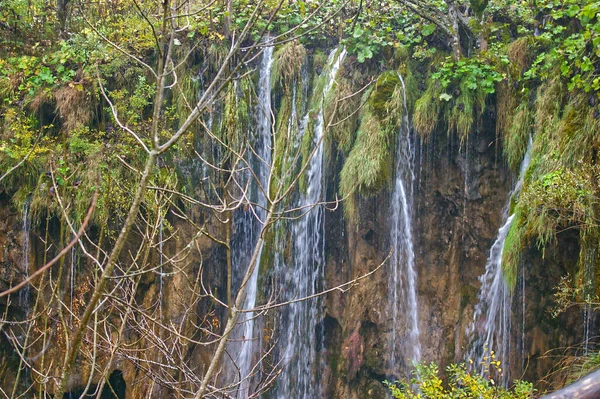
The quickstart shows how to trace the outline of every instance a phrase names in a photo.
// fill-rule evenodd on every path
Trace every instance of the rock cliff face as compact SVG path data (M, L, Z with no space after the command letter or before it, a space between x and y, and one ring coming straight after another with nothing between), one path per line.
M416 264L418 271L419 330L423 362L435 361L442 369L450 363L464 361L468 340L466 330L472 322L474 309L489 250L501 225L503 208L507 201L514 177L505 165L492 126L488 125L470 137L468 144L461 146L451 138L420 145L417 162L414 227ZM327 354L331 368L325 378L329 397L350 398L383 398L385 389L381 381L407 377L411 365L399 364L392 368L386 366L390 355L387 343L391 328L391 317L386 311L389 270L384 268L348 292L331 294L326 301L325 317ZM513 297L512 309L510 376L536 381L545 376L555 361L546 351L582 342L582 315L576 312L566 313L555 319L549 314L553 304L552 294L562 275L573 270L577 256L576 239L565 240L565 247L551 249L544 260L538 250L532 249L524 255L525 275L524 304L522 280ZM386 210L390 209L388 192L374 197L360 200L360 220L356 226L345 223L341 211L327 214L327 257L326 278L329 287L372 270L383 261L390 250L388 240L390 221Z
M460 361L464 352L466 328L471 320L479 286L478 278L483 272L487 254L501 221L502 208L508 195L511 178L497 153L494 135L489 128L471 138L471 142L461 147L450 138L420 145L416 162L414 231L416 263L418 272L419 327L423 361L436 361L442 366L454 361ZM326 311L328 324L336 326L328 332L338 337L330 337L329 342L342 344L338 347L327 348L331 353L333 372L338 378L330 386L334 397L362 398L367 397L381 397L383 388L381 380L404 377L397 372L410 373L410 365L400 364L393 368L386 367L388 356L386 343L391 333L391 316L386 313L389 270L384 267L372 277L346 293L335 293L328 298ZM327 284L333 285L371 270L384 260L389 251L389 192L360 201L360 219L357 227L345 224L340 211L327 216Z
M442 133L417 148L413 229L418 280L418 316L423 362L435 361L443 368L449 363L463 361L468 340L465 333L473 318L473 313L488 252L501 224L502 213L514 178L502 161L501 146L495 135L492 115L486 115L487 122L462 145L455 138ZM382 398L387 390L381 381L405 377L411 370L411 364L390 365L389 343L392 333L391 316L387 310L389 270L385 264L376 273L345 292L335 292L325 297L322 317L318 328L324 332L325 342L320 350L326 364L322 378L323 398ZM580 343L583 338L582 315L574 311L553 319L548 311L553 305L552 292L562 276L573 269L578 254L577 237L565 233L560 246L548 249L544 257L533 247L524 254L522 275L513 303L511 376L534 380L541 378L553 367L555 360L547 351ZM390 251L390 192L385 190L378 195L359 199L359 221L355 224L344 219L342 207L325 214L325 287L333 287L373 270L385 260ZM7 194L0 192L0 291L22 279L23 237L18 212L11 207ZM223 300L226 287L226 251L203 235L196 243L203 257L186 259L189 275L196 275L202 266L203 282ZM185 308L181 304L190 283L183 274L174 274L163 282L165 324L184 319ZM127 386L127 399L149 395L149 387L133 384L141 372L125 359L116 359L112 372L115 380L121 378ZM3 376L4 381L10 381L18 360L4 335L0 335L0 353L2 364L10 365ZM334 198L343 161L341 157L336 159L325 177L328 198ZM139 292L138 302L149 306L158 294L158 281L149 279ZM199 373L210 355L204 348L190 348L188 360L198 366ZM168 252L177 253L195 234L182 228ZM40 266L44 250L35 231L32 240L32 263ZM69 386L75 391L86 384L89 370L80 370ZM221 237L225 235L223 224L208 221L207 228L210 234ZM58 360L62 354L60 348L53 348L46 357ZM198 306L198 314L207 314L211 304L202 302ZM212 321L225 320L225 314L214 313ZM169 395L157 388L153 394ZM200 221L203 215L193 215Z

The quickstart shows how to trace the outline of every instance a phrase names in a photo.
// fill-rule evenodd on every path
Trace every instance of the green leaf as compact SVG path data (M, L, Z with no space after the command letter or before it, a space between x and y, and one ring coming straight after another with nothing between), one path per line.
M441 95L440 93L439 99L444 101L448 101L452 99L452 96L446 93L442 93Z
M436 28L435 24L426 24L428 25L424 25L421 29L421 34L426 37L429 36L434 33L434 32Z
M357 26L354 31L353 34L353 38L357 39L358 38L359 38L363 35L364 31L361 27Z
M567 9L566 13L569 17L573 17L577 15L580 9L578 5L574 4Z

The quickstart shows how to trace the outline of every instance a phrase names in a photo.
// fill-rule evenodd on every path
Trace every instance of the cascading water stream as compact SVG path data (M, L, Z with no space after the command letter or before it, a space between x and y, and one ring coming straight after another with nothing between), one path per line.
M398 359L408 363L412 362L416 363L420 361L421 355L420 334L418 324L417 278L412 228L413 204L413 195L415 146L408 116L406 96L406 88L402 76L398 74L403 90L404 113L397 138L394 187L391 200L391 215L392 227L390 233L390 242L393 253L390 260L389 301L392 312L391 356L390 360L392 368L396 368ZM404 327L399 331L398 326Z
M581 245L585 246L583 278L583 288L582 292L584 301L583 310L583 352L586 356L590 349L590 339L594 338L589 334L594 330L595 322L595 312L593 303L595 295L594 290L595 283L596 278L595 273L596 260L598 257L597 253L598 249L596 247L587 245L585 243Z
M273 47L268 46L263 48L262 60L260 65L256 116L257 130L257 137L254 144L257 159L253 160L257 172L259 183L262 188L253 189L255 203L254 212L246 208L237 213L235 217L235 236L232 254L233 270L239 275L244 274L249 264L251 255L266 216L267 198L265 194L269 188L272 140L271 77L273 58ZM236 355L234 368L229 367L230 376L235 374L234 380L241 381L237 394L237 398L246 398L250 395L249 389L251 374L257 360L256 352L260 346L254 339L254 332L255 318L253 312L243 312L239 318L237 327L233 334L232 344L228 350L231 355ZM253 309L256 305L259 264L256 264L246 287L243 309ZM261 249L256 263L260 262Z
M277 275L283 276L286 299L303 298L317 293L324 278L324 231L323 208L317 205L323 198L324 193L323 180L323 145L325 130L324 107L322 102L313 128L313 144L314 152L306 172L306 192L300 196L297 207L307 213L294 222L291 229L294 252L291 268L282 263L275 266ZM279 339L283 346L282 361L285 367L277 382L276 397L280 399L295 398L304 399L320 397L320 387L317 372L319 365L317 350L318 342L323 340L317 334L317 323L320 318L320 298L312 298L307 300L290 304L280 318L281 331ZM346 55L346 49L336 49L330 53L327 65L323 73L328 75L320 77L326 79L322 94L323 100L332 88L337 73ZM307 113L300 125L300 135L305 134L309 118ZM296 118L295 100L292 109L292 118Z
M480 278L481 286L478 296L478 302L474 310L473 322L467 330L467 334L471 339L471 348L467 354L469 361L475 369L483 373L490 368L490 361L500 361L502 383L505 387L509 381L509 370L511 313L512 296L503 275L502 264L502 258L505 241L512 224L515 215L509 215L510 198L521 190L525 173L529 165L532 142L530 137L527 151L520 166L519 178L509 196L509 200L504 210L504 223L498 231L497 237L490 250L484 273Z
M70 285L70 296L71 312L69 312L70 323L73 324L73 308L75 292L75 279L77 259L76 250L76 246L71 248L70 255L70 275L69 279Z

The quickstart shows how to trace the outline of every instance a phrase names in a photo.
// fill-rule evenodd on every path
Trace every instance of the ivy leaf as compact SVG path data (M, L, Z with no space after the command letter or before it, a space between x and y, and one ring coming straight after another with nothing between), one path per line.
M440 93L439 99L444 101L448 101L452 99L452 96L446 93L442 93L441 95Z
M571 18L577 15L580 9L578 5L574 4L567 9L566 14Z
M435 24L426 24L428 25L424 25L421 29L421 34L425 37L429 36L434 33L434 32L436 28Z
M585 24L587 23L595 17L597 13L600 6L596 3L591 3L584 7L580 15L580 20Z
M354 31L353 34L354 39L359 38L363 35L364 31L360 26L357 26Z

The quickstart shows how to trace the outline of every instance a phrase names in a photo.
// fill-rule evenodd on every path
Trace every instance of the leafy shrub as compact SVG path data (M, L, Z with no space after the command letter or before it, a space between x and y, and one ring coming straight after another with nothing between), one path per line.
M495 381L488 375L479 375L469 372L465 364L458 365L454 364L447 367L448 383L445 385L439 374L439 369L436 364L418 364L414 373L415 377L409 382L392 383L384 381L395 399L446 399L450 398L497 399L524 399L532 397L534 391L531 383L516 380L513 387L509 389L496 385Z

